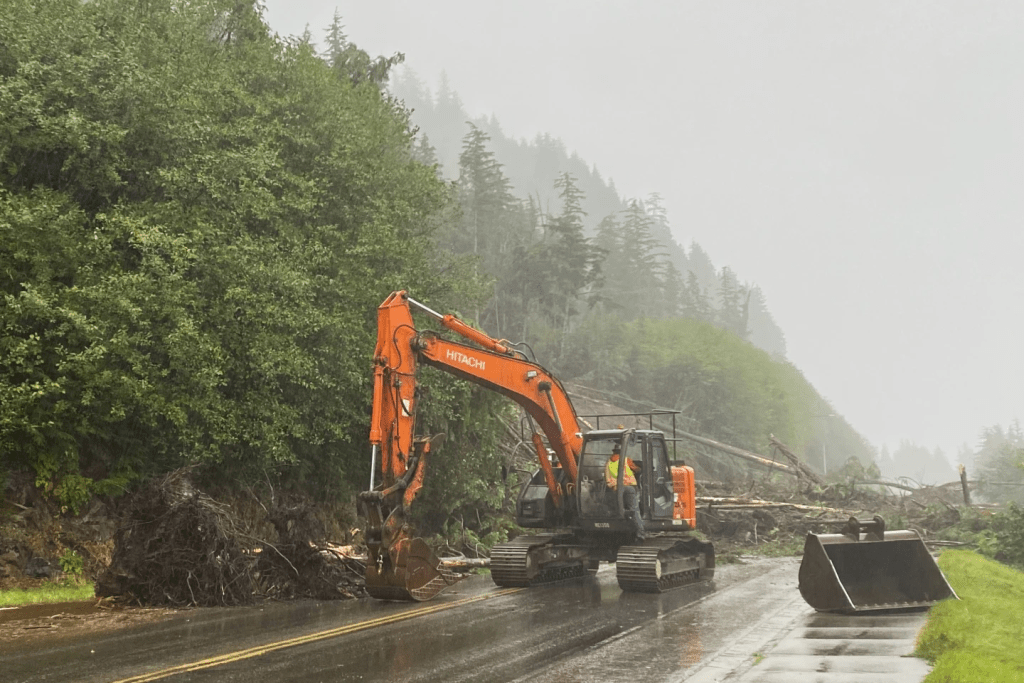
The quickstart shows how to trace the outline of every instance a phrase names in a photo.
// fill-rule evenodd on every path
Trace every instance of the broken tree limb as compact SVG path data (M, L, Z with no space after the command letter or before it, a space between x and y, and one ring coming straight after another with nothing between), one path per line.
M774 449L778 450L791 462L793 467L801 478L805 478L817 485L822 486L826 483L812 470L804 463L784 444L771 434L770 437L770 442Z
M490 567L490 558L479 558L455 557L453 558L440 558L441 563L445 568L457 571L464 571L475 568Z
M704 437L691 434L683 431L677 430L676 435L730 454L748 461L784 472L793 476L799 476L799 474L790 466L783 463L768 459L754 453Z
M965 465L960 464L958 469L959 473L964 502L967 507L971 507L971 501Z
M919 492L931 487L917 486L912 486L895 482L883 480L858 480L851 482L854 485L875 485L895 488L912 492Z
M697 508L704 506L721 510L761 508L766 509L792 509L804 511L843 513L841 509L819 506L792 503L788 502L768 501L755 499L712 497L696 497Z

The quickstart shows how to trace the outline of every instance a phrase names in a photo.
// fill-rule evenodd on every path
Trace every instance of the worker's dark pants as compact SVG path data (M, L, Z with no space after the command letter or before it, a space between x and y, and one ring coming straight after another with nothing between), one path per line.
M631 516L637 533L644 534L644 527L639 508L639 501L638 488L634 486L624 485L623 492L623 504L626 512Z

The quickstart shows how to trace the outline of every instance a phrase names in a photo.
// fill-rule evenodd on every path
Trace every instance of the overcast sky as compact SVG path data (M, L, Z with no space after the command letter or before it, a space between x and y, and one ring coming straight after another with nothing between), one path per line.
M678 242L698 241L716 262L761 287L787 339L789 357L847 420L874 444L894 449L902 438L943 451L953 461L960 443L975 446L980 429L1024 415L1024 2L1002 2L676 2L523 1L499 3L466 0L335 2L268 0L266 18L280 35L300 34L307 24L319 40L337 8L351 40L373 55L405 52L408 63L434 90L442 69L472 115L495 114L508 135L529 138L548 131L601 171L626 197L662 194Z

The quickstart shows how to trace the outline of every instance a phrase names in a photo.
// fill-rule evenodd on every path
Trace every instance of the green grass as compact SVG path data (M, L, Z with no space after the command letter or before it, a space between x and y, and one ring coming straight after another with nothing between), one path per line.
M775 557L802 556L805 542L804 537L795 537L788 539L764 541L755 546L742 548L745 554Z
M30 589L18 589L6 591L0 591L0 607L7 607L36 604L79 601L92 599L95 595L94 585L90 583L76 583L69 581L54 583Z
M951 549L940 556L939 565L961 600L949 600L932 607L927 623L918 640L917 654L934 664L934 668L925 683L968 683L974 681L989 683L1024 681L1024 617L1024 574L971 551Z

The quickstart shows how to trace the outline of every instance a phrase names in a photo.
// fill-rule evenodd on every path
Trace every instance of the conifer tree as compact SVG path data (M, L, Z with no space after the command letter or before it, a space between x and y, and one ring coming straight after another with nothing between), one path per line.
M586 214L581 205L586 196L579 188L575 177L565 171L555 180L554 185L563 204L562 213L547 223L547 234L543 248L544 260L551 275L551 285L542 298L552 325L562 335L568 332L572 319L580 313L580 305L598 280L603 252L584 234L583 219Z
M435 148L430 143L427 134L421 134L413 143L411 152L413 159L427 166L433 167L439 176L439 172L438 161Z
M619 290L609 294L618 298L621 305L631 311L630 317L658 317L661 305L663 249L661 244L651 235L652 220L639 200L634 199L629 201L627 208L623 213L621 249L618 256L622 259L622 276L618 284Z
M709 301L706 293L694 271L690 270L687 274L687 278L681 296L680 313L683 317L706 322L712 322L714 318L714 311Z
M731 268L724 266L719 277L718 298L719 302L718 315L718 323L722 328L730 331L745 340L748 335L747 325L748 321L747 308L749 300L749 295L746 288L737 279Z
M389 79L391 70L405 60L404 53L397 53L390 57L379 56L375 59L349 41L341 21L340 13L336 9L331 24L325 32L326 42L326 50L324 55L328 63L340 77L347 78L357 85L363 82L374 83L382 91Z

